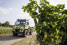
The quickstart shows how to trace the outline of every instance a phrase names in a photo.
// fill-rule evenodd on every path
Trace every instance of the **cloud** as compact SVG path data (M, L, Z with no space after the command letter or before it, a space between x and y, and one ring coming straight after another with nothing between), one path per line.
M8 9L0 7L0 14L7 14L13 10L13 8L10 8Z
M0 1L1 4L3 2L1 1Z
M13 8L10 8L10 10L13 10Z
M19 19L29 19L30 21L31 18L28 13L24 13L24 12L16 17Z

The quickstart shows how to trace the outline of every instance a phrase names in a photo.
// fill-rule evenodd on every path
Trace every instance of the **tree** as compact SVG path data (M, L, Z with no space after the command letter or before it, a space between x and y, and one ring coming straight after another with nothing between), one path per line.
M10 25L8 21L7 20L4 24L5 26L9 26Z
M40 0L40 5L38 5L36 0L30 0L30 3L27 4L27 6L23 6L22 8L24 12L27 11L34 20L35 24L35 28L37 33L37 40L40 40L40 45L44 45L49 43L54 42L57 44L59 44L61 41L62 40L65 39L64 40L67 38L64 39L63 36L67 34L67 17L65 13L62 13L66 10L64 10L65 6L64 4L59 4L56 6L54 6L50 4L49 3L47 0ZM36 19L38 19L38 23L37 20ZM37 13L37 11L38 11L38 12Z
M2 26L1 22L0 25L1 26Z

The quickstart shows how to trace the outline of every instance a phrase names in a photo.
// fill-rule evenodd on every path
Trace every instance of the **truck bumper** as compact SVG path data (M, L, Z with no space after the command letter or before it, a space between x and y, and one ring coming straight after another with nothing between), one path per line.
M25 30L16 29L11 32L17 33L21 33Z

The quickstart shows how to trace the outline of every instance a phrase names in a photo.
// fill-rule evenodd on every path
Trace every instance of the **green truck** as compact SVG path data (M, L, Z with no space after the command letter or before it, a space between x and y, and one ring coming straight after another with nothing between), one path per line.
M16 21L12 31L13 32L13 36L17 36L19 33L23 35L21 36L25 36L24 37L28 35L32 35L32 29L30 29L29 22L29 20L23 19L17 19L17 21Z

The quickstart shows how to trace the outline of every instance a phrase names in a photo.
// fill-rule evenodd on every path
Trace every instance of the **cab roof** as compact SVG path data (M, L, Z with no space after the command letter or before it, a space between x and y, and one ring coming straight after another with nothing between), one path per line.
M25 21L25 22L29 20L25 19L17 19L17 21Z

